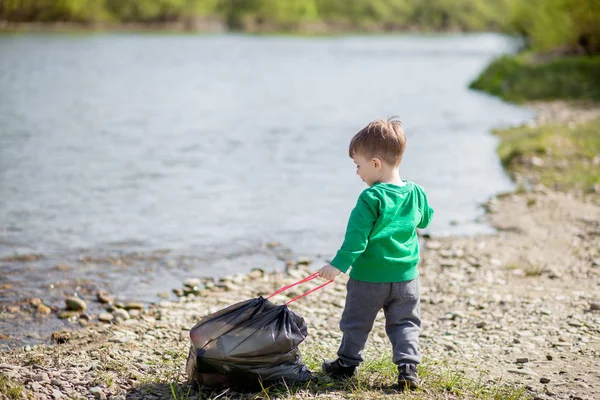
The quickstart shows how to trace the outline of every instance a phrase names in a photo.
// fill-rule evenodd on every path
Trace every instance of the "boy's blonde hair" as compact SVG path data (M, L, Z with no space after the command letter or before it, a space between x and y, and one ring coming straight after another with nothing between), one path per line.
M392 117L385 120L375 120L359 131L352 139L349 146L349 154L352 158L356 153L368 159L374 158L378 158L387 163L395 166L400 164L406 147L406 139L401 122L397 117Z

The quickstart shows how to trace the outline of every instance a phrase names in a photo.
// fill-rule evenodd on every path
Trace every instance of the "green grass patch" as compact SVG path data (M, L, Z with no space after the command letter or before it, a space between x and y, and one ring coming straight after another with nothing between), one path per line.
M192 389L181 380L186 378L178 374L164 377L160 380L166 384L166 389L161 393L175 400L207 399L266 400L276 399L283 400L294 400L320 398L335 399L375 399L379 400L400 398L413 400L440 399L527 400L532 399L524 387L502 382L489 382L484 371L476 378L471 378L453 364L425 360L419 367L421 388L411 391L401 391L394 387L397 380L397 368L391 361L391 354L386 352L367 359L361 366L356 377L346 380L334 381L320 372L320 366L323 360L323 355L331 353L330 349L314 344L303 348L304 361L314 374L314 378L310 382L300 385L281 385L264 387L261 392L241 394L226 390L205 391L198 392Z
M8 377L4 374L0 373L0 393L4 396L9 399L23 399L22 395L24 391L24 389L22 385L13 381Z
M512 176L520 175L535 183L539 182L548 187L559 190L579 189L587 192L594 189L595 185L600 184L600 118L572 126L565 124L546 125L535 127L520 127L495 131L501 140L497 150L502 163Z
M470 88L484 91L502 98L508 101L521 102L525 101L566 99L600 101L600 56L577 56L561 57L545 62L536 62L534 55L525 53L518 55L507 55L494 60L480 75L477 79L470 84Z

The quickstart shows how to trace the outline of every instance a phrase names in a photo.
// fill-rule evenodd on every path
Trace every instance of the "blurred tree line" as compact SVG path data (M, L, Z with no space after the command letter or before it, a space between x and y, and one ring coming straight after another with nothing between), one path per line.
M600 0L0 0L0 20L11 22L71 22L92 24L97 23L149 23L188 22L203 18L222 21L229 29L247 31L314 31L318 32L337 31L400 31L404 30L439 31L457 30L466 31L497 31L522 34L534 50L545 51L556 49L581 50L591 54L600 52Z

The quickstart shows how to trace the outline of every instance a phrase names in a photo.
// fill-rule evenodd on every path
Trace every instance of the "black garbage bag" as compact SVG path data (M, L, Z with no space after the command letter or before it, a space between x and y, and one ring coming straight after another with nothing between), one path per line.
M264 386L284 381L288 384L308 381L311 375L301 358L298 346L308 335L307 327L303 318L288 309L287 305L275 305L261 296L235 304L205 317L190 330L191 346L186 368L189 380L203 387L214 388L226 386L238 391L259 391Z

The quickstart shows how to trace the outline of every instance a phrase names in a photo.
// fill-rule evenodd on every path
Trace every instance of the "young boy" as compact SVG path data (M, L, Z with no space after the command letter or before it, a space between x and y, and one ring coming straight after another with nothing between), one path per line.
M378 312L383 308L386 321L386 332L393 346L393 362L398 365L398 383L401 388L416 388L418 384L417 366L421 361L418 345L421 322L419 312L419 281L418 277L419 247L416 229L428 227L434 213L422 188L414 183L400 179L399 168L406 145L406 140L400 121L392 118L386 121L380 120L373 121L357 133L350 142L349 153L357 167L357 174L370 187L362 192L355 207L350 216L343 244L332 261L320 269L320 276L330 280L352 267L347 285L347 298L340 325L343 336L336 360L325 362L322 367L324 372L334 378L346 378L353 375L357 366L363 361L362 354L368 336Z

